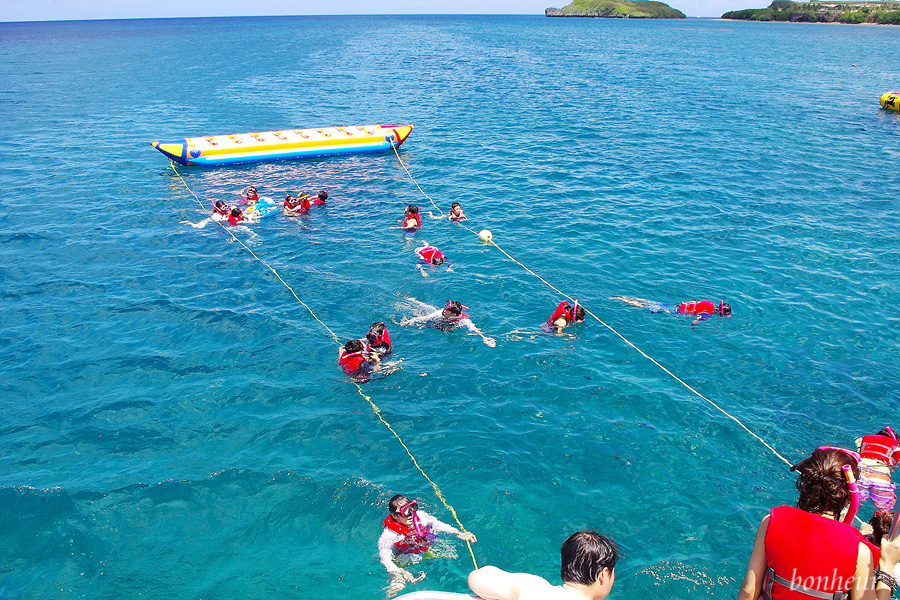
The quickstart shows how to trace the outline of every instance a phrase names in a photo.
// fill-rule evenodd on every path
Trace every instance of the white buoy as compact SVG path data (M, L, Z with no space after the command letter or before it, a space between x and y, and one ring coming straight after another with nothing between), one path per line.
M482 230L478 233L479 238L483 241L491 241L492 239L492 234L489 230L486 229Z

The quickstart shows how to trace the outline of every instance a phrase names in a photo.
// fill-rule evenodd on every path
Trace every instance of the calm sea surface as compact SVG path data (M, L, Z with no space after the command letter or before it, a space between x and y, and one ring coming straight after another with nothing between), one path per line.
M480 17L399 16L174 20L0 24L0 344L0 598L383 598L387 578L374 549L390 495L405 492L448 523L453 516L336 362L337 344L269 270L217 226L193 227L205 214L149 140L299 127L384 123L417 125L400 153L419 183L443 210L460 200L474 229L489 228L500 245L758 434L792 462L819 444L845 444L899 420L900 256L900 115L880 111L878 96L900 86L900 28L870 26ZM180 172L201 201L234 200L248 183L270 196L329 188L330 204L303 221L276 216L237 233L341 339L362 336L372 321L387 320L401 369L363 387L479 542L473 546L478 562L558 579L558 548L571 531L590 526L616 537L625 552L612 598L734 598L757 524L770 506L795 500L794 478L776 454L592 319L559 338L539 330L561 297L463 228L432 219L412 238L390 229L410 202L433 209L391 154ZM434 305L458 298L497 348L462 333L398 325L415 311L411 297ZM619 294L664 301L725 298L735 314L691 327L690 318L653 314L608 299ZM426 563L427 579L409 589L463 590L472 562L464 543L454 542L448 557ZM440 247L454 263L452 271L420 277L412 250L424 239Z

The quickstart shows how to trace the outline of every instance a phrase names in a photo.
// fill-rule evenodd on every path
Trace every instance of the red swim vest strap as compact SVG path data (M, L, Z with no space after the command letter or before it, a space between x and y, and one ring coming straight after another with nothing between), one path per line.
M768 567L766 571L761 596L764 600L772 600L772 590L773 584L777 582L781 585L786 587L792 591L801 593L808 596L822 600L846 600L849 596L849 592L836 592L829 594L825 592L821 592L792 582L777 575L771 567Z
M407 527L399 523L389 515L383 520L383 526L387 528L396 533L403 535L407 535L413 532L413 528Z

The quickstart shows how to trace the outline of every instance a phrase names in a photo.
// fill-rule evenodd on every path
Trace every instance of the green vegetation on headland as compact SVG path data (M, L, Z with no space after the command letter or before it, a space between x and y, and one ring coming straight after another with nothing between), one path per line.
M685 19L685 14L664 3L646 0L576 0L561 9L557 8L546 8L545 17L621 18L647 18L670 19Z
M786 0L776 0L766 9L748 9L728 12L722 15L722 19L765 21L817 22L863 23L900 24L900 3L890 2L797 2Z

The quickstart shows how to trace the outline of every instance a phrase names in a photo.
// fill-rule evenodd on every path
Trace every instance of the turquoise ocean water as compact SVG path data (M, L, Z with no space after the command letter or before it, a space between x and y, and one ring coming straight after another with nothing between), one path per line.
M489 228L499 244L745 424L792 462L819 444L844 445L897 419L900 280L900 115L880 111L877 97L900 86L899 28L868 26L479 17L397 16L178 20L0 24L0 205L0 458L0 598L383 598L387 579L374 550L388 497L402 491L446 522L454 518L336 363L337 345L277 279L218 227L192 228L205 215L149 140L299 127L408 122L417 126L400 153L423 189L444 209L460 200L474 229ZM374 320L387 320L402 369L363 387L479 541L473 546L478 562L558 578L558 547L571 531L591 526L617 538L625 552L612 598L734 598L758 522L770 506L794 501L793 477L781 460L732 420L686 389L593 319L557 338L538 330L560 300L556 293L461 227L434 220L412 238L390 228L410 202L431 208L392 154L179 172L202 201L233 199L251 182L266 196L328 187L332 200L304 221L277 216L238 233L341 338L360 337ZM414 311L408 297L439 305L450 297L461 300L497 349L462 333L397 325ZM692 327L689 319L651 313L607 299L618 294L668 301L724 298L735 314ZM429 562L425 581L408 589L462 591L473 560L459 541L455 556ZM443 249L455 268L424 279L415 271L413 249L423 238Z

